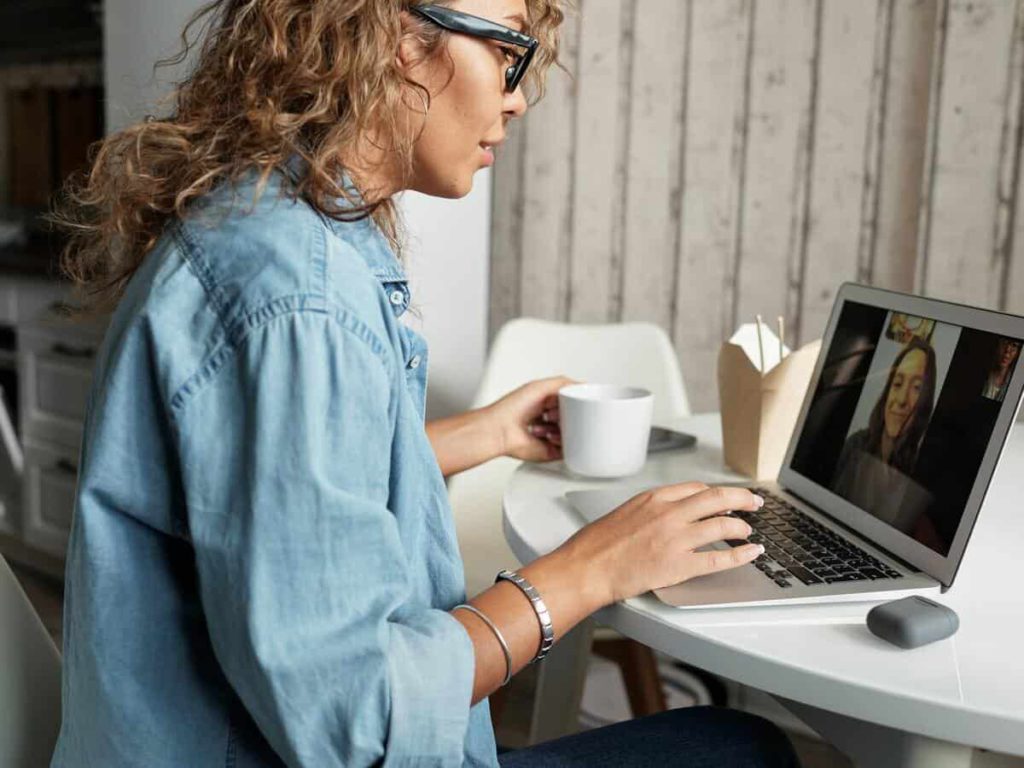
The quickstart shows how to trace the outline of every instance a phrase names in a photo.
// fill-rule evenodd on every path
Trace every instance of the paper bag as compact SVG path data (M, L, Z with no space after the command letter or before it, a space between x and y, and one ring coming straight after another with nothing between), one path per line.
M726 464L736 471L756 480L775 480L779 472L813 371L821 343L820 339L809 343L792 353L780 344L778 338L767 328L762 329L762 343L758 344L756 326L749 325L741 327L721 349L718 364L718 374L724 457ZM759 368L763 357L763 374Z

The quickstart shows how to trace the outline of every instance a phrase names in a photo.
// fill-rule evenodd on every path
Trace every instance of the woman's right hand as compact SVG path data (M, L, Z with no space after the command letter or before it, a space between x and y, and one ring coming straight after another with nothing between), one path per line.
M747 564L764 551L760 545L750 544L723 550L698 551L700 547L724 540L746 539L753 531L745 521L725 513L742 510L755 511L764 505L762 499L745 488L709 487L702 483L690 482L657 488L638 494L605 516L581 529L563 545L563 553L584 566L589 586L597 588L598 600L602 606L652 590L685 581L694 577Z

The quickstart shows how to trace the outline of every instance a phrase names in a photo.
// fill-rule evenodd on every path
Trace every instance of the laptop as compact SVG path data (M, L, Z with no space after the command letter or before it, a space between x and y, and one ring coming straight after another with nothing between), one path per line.
M763 543L767 551L752 564L656 590L657 598L679 609L847 601L877 601L950 589L1021 402L1024 374L1019 361L1024 333L1022 317L848 283L840 288L824 335L821 350L777 481L750 485L767 500L758 513L734 512L753 526L751 541ZM567 492L567 500L587 521L594 521L642 489L618 486L604 490ZM735 540L712 545L718 550L746 543Z

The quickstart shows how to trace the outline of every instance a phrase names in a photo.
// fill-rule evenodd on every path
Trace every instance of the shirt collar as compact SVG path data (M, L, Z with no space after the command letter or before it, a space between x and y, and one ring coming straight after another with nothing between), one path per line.
M370 217L349 221L342 221L325 216L326 221L331 230L341 239L353 246L366 263L374 276L383 283L407 282L407 277L390 244L375 222ZM296 179L304 173L305 159L294 153L286 163L287 173ZM361 198L358 190L348 173L344 171L342 179L342 186L354 195L357 200ZM353 202L342 196L334 200L340 209L352 208Z
M363 259L375 277L383 283L407 281L407 277L390 244L373 220L369 217L353 221L339 221L328 217L328 224L337 236L352 246Z

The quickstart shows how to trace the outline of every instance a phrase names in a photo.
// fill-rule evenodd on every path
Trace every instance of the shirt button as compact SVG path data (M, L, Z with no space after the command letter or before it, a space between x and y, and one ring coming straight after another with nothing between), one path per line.
M411 359L408 364L409 368L414 369L418 368L421 362L421 357L418 355L414 355Z
M390 295L390 300L393 305L399 306L403 304L405 299L404 293L399 290L394 290Z

